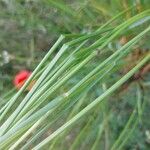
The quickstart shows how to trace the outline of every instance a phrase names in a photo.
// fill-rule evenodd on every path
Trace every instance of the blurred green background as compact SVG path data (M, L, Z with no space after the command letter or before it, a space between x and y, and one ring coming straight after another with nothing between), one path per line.
M124 10L137 3L137 9L136 11L140 12L145 9L150 8L150 0L55 0L57 1L49 0L1 0L0 3L0 94L8 92L13 88L13 79L17 72L22 69L33 70L41 60L59 36L61 34L74 34L75 37L79 34L89 33L101 26L105 22L109 19L114 16L119 12ZM119 95L114 95L115 98L111 101L109 107L111 106L111 117L110 126L110 130L115 131L109 136L112 140L118 136L118 134L122 129L131 110L134 105L134 101L133 101L135 90L136 83L133 83L128 90L128 95L125 91ZM143 121L142 125L137 128L134 132L132 139L126 147L126 149L141 150L150 149L150 120L149 122L150 114L150 101L147 101L146 108L143 115ZM129 18L135 14L134 10L130 12L125 14L118 22L119 24ZM133 29L133 32L125 33L125 36L129 39L135 35L136 35L136 30ZM150 47L149 40L140 48L146 52ZM144 96L145 96L147 100L150 95L149 83L147 87L146 87ZM108 49L113 49L113 44L115 44L115 47L119 46L119 41L115 41L109 45ZM145 80L148 84L150 77L149 72ZM146 27L143 24L141 31ZM147 35L146 39L150 38Z

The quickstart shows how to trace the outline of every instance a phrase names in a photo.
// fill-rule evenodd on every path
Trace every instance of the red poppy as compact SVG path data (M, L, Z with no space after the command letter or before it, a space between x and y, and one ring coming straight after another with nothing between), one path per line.
M14 80L14 84L17 89L20 89L23 85L27 79L28 79L31 74L31 72L27 70L22 70L15 76ZM31 88L30 85L27 89L28 90L32 89Z

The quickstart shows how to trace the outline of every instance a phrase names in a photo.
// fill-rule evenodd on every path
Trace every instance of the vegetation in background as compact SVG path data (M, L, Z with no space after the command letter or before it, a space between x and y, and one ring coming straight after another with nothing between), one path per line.
M72 1L54 1L50 0L36 1L18 1L14 0L10 1L5 0L1 1L0 23L1 29L0 41L1 59L0 63L1 71L0 78L2 79L0 85L0 92L6 93L0 95L0 149L7 149L11 150L16 149L69 149L73 150L78 149L88 149L92 150L101 149L111 150L128 149L141 149L148 150L150 147L150 132L149 111L150 103L149 99L150 59L149 46L150 20L150 12L148 0L134 1L119 0L105 1L94 0ZM32 70L33 72L24 85L18 92L12 87L12 80L16 72L26 68ZM26 89L32 82L36 82L28 93Z

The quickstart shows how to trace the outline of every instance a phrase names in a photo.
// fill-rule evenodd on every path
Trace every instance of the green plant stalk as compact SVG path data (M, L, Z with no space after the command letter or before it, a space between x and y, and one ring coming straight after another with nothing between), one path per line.
M76 62L73 62L74 60L72 55L74 54L72 54L66 58L48 77L48 79L43 83L41 84L43 85L39 90L38 88L37 93L39 94L33 95L32 99L36 100L36 104L35 105L37 104L37 106L33 108L35 109L30 111L32 112L32 111L36 110L36 109L39 105L43 103L43 101L49 96L46 96L49 91L48 87L51 85L52 85L52 83L56 81L56 80L68 67L74 63ZM22 119L20 120L24 119L20 117L22 117L22 116L24 112L28 112L29 115L29 111L27 110L28 108L32 103L28 103L23 109L21 113L17 116L16 120L17 122L17 118L21 118ZM79 50L85 43L86 42L82 43L79 47L76 48L74 52ZM42 95L48 88L48 92L43 95ZM47 80L47 83L44 83L46 82ZM37 99L42 99L40 100Z
M140 118L138 116L138 103L137 105L137 110L136 108L137 112L137 117L132 125L132 128L130 132L128 133L126 134L128 135L126 135L124 140L121 141L123 142L119 144L118 149L118 150L122 150L124 146L127 142L131 136L133 132L136 128L138 124L139 122L140 124ZM137 100L140 99L142 99L141 95L142 94L140 89L139 91L139 86L136 88L138 88L137 91ZM146 103L146 99L145 99L142 104L141 109L142 113L141 111L142 115L141 113L142 116Z
M41 137L45 131L46 131L50 128L51 124L47 124L44 128L39 131L36 135L29 140L26 144L21 147L22 150L28 150L33 143L37 140L37 138Z
M65 45L64 44L59 52L51 62L47 69L44 72L34 85L30 92L29 92L25 98L21 103L16 110L6 121L1 127L0 129L1 131L0 135L4 134L11 124L12 123L14 122L16 117L20 112L31 97L36 90L37 88L42 82L49 72L53 67L57 61L66 50L69 47Z
M104 140L105 138L104 143L105 150L109 150L110 149L109 146L110 145L109 142L110 144L109 139L109 126L108 113L109 115L108 106L108 99L104 100L102 107L103 114L103 118L107 118L105 119L105 123L104 127L105 125L104 130ZM106 84L104 82L102 85L103 90L104 92L107 88Z
M93 55L91 55L86 59L82 61L79 65L75 66L75 68L73 68L71 72L66 76L62 78L63 79L59 81L54 84L51 88L51 90L49 89L44 93L45 94L41 96L43 97L42 100L43 98L42 102L51 94L55 91L62 85L64 84L62 83L65 83L71 76L72 78L73 73L74 74L82 67L90 60L91 60L91 56L92 58L94 54L95 55L94 53Z
M133 121L135 118L137 114L136 110L134 109L125 127L116 141L113 145L111 149L112 150L114 150L118 149L119 145L120 145L122 140L124 140L124 139L126 135L126 133L131 125L132 123L133 125L136 121L133 123Z
M133 41L132 40L132 42L133 42Z
M105 32L105 29L104 28L108 26L110 24L116 20L124 14L130 10L132 10L130 9L134 7L133 6L128 9L119 13L114 17L108 21L93 33L88 35L83 36L79 38L67 43L67 45L73 45L77 44L82 41L86 40L91 37L96 36L103 32L103 29Z
M142 116L138 116L139 106L138 102L139 100L141 101L142 99L141 91L140 90L138 86L137 88L137 93L136 91L137 99L137 104L134 109L129 118L124 128L120 134L118 138L113 145L112 144L111 150L115 150L118 149L116 150L122 149L122 148L125 144L129 138L133 131L136 127L138 123L139 120L140 122L140 117ZM140 106L142 110L141 109L141 114L144 108L144 101L143 104L141 103L141 106Z
M18 130L17 128L16 132Z
M1 139L1 142L11 137L12 136L10 135L15 136L13 135L17 133L12 134L14 131L19 132L19 130L25 127L25 125L28 125L32 123L32 125L37 118L38 120L37 116L40 117L42 117L43 116L42 120L41 118L40 121L41 122L37 121L38 123L37 127L36 125L37 128L40 122L41 124L47 117L48 116L54 111L52 110L50 110L49 109L49 107L46 111L45 108L42 108L42 109L33 115L29 118L24 121L25 122L20 122L19 124L14 127L12 131L11 130L4 135ZM57 117L55 115L55 119L58 118L59 114L60 115L58 112ZM49 110L48 112L44 115L44 114L47 110ZM99 81L102 77L100 78L98 78ZM108 71L106 67L107 73ZM106 74L102 75L104 76ZM41 111L42 113L42 114L40 113ZM69 107L71 106L66 106ZM52 125L52 122L51 123Z
M48 129L49 129L49 128L51 124L52 123L48 124L41 130L35 135L33 135L35 136L31 138L30 141L27 142L22 148L22 150L27 150L34 141L38 138ZM80 106L85 98L85 94L81 99L82 100L78 100L80 101L76 104L78 105L71 111L73 112L69 115L70 117L73 116L74 113L78 111L78 107L77 106L79 106ZM52 149L53 145L52 146L50 149ZM78 104L79 102L81 104Z
M68 149L70 150L74 150L78 149L78 145L80 144L80 140L81 140L86 137L85 134L87 134L88 130L91 126L91 125L93 122L93 118L91 115L91 119L90 117L88 121L85 125L80 131L77 136L74 140L73 143L72 143L70 148Z
M105 98L115 91L117 89L124 83L138 70L146 63L150 60L150 53L142 60L131 70L124 76L112 86L104 93L99 97L96 99L90 104L81 111L66 123L58 129L48 137L32 149L35 150L37 150L41 148L46 144L52 140L52 139L58 135L63 131L69 127L73 124L79 119L82 117L93 108Z
M50 82L51 84L53 80L54 81L58 76L60 74L64 71L65 71L65 70L68 66L72 64L72 60L70 60L66 62L50 80L37 91L37 94L33 95L32 97L32 101L31 101L27 104L25 106L22 111L17 117L15 122L14 123L15 125L16 121L18 125L20 121L21 122L23 120L24 120L38 108L48 96L48 95L49 94L44 91L50 86ZM28 110L30 106L30 109L33 105L35 106L34 107L30 110ZM36 101L35 105L34 104L33 102L32 104L33 100L37 100ZM41 94L44 93L44 95ZM18 119L22 119L20 120ZM17 121L19 120L19 122Z
M7 149L5 148L11 145L11 144L17 140L18 140L19 137L31 127L30 123L29 125L28 125L24 128L21 129L19 133L18 131L13 137L11 137L8 139L7 140L4 144L0 145L1 150L2 149Z
M93 110L93 112L89 115L89 119L88 121L80 131L77 136L74 140L70 148L68 149L72 150L77 149L77 146L78 148L81 143L81 146L79 147L82 147L82 144L83 140L82 140L83 138L86 142L87 137L88 139L92 130L93 130L92 127L94 124L94 123L99 117L97 118L95 117L100 115L100 109L102 108L98 107L101 105L97 106L95 110Z
M22 122L17 126L8 132L4 135L0 137L0 146L3 145L4 145L4 143L8 141L8 139L14 136L15 136L16 133L17 135L19 130L23 130L25 127L30 125L30 127L33 123L37 122L37 119L40 115L40 117L44 115L46 113L48 112L46 111L52 111L57 103L61 100L61 97L57 97L54 101L50 102L42 108L35 113L29 118L28 118L23 122ZM42 119L41 122L42 124L43 118L40 118ZM25 124L26 126L23 125ZM15 130L15 134L14 132Z
M3 119L12 106L16 101L18 98L28 86L34 77L37 72L41 69L43 65L48 59L53 52L62 41L64 38L65 37L61 36L59 38L47 54L37 67L33 72L26 82L22 87L17 93L17 94L12 97L9 104L3 113L0 117L0 121ZM1 129L0 135L1 135L5 132L6 128L10 126L10 124L14 121L12 120L16 117L16 113L13 118L12 116L12 119L7 121L5 125L4 123L4 129L2 125L1 128L0 131Z
M103 32L103 29L105 32L104 28L106 27L121 16L132 8L133 6L132 7L120 13L113 18L111 19L103 25L93 33L85 36L83 36L80 38L79 38L67 43L67 45L71 46L77 44L83 40L83 41L91 37L98 35ZM148 12L146 11L144 12L142 13L144 14ZM118 30L117 28L116 31ZM137 16L138 18L138 15Z
M108 40L107 42L109 42ZM114 36L113 35L113 37L114 37ZM34 88L33 87L33 89L34 89Z
M85 65L89 61L90 57L88 59L83 60L83 62L79 66L77 66L77 68L73 70L73 72L72 73L74 73L74 71L77 71L82 65ZM10 137L11 132L9 133L9 132L5 134L2 138L0 138L0 141L4 141L6 139L7 136L9 134ZM41 112L41 116L45 113L46 113L46 110L43 109L43 111ZM16 126L17 128L23 124L24 124L24 122L20 123L18 126ZM35 116L39 117L40 114L36 113ZM68 77L66 76L66 79L65 79L66 82L68 80ZM46 115L42 120L45 119L46 116L47 116L47 114ZM27 119L32 120L30 118ZM13 129L12 132L15 130ZM18 129L16 129L16 132ZM33 116L31 118L33 118ZM27 120L25 122L26 122ZM50 112L51 112L51 111ZM43 113L42 113L43 112ZM36 115L37 114L37 115ZM11 130L10 130L11 131Z
M107 63L112 64L110 63L115 63L112 61L114 61L114 58L115 60L115 61L116 64L118 59L115 59L115 57L117 57L117 55L118 55L122 52L128 50L129 46L132 46L133 45L140 40L141 37L147 32L149 32L150 28L149 26L148 28L141 33L137 36L131 40L126 44L118 50L105 60L91 72L85 77L76 85L68 92L68 95L74 91L78 88L91 77L99 70L103 68ZM122 54L120 58L119 56L119 59L123 56ZM125 55L125 52L124 53Z
M0 110L0 114L1 116L4 111L8 106L10 102L8 101Z
M51 76L49 75L46 81L45 79L44 81L41 85L41 86L46 84L51 78L52 76L53 78L53 75L57 73L62 66L70 59L72 58L73 60L73 57L74 53L75 53L81 49L87 42L89 40L87 40L83 42L70 54L72 55L69 55L57 68L53 71L54 72L50 74L53 74ZM74 63L75 63L75 62L74 61ZM56 78L56 77L55 76L55 78Z
M140 88L137 84L137 98L138 96L137 101L137 109L139 121L141 124L142 121L142 117L141 119L142 115L142 95L140 91Z
M28 98L29 100L28 94L24 101L27 101ZM66 50L64 46L63 48L62 46L62 51ZM63 45L65 46L67 44ZM31 93L31 94L29 96L33 94ZM30 91L32 92L32 90ZM67 45L67 47L68 47L68 46ZM90 55L90 57L91 57L91 56ZM34 88L34 87L33 86L33 88ZM31 101L30 102L31 104Z
M18 142L16 142L8 149L11 150L17 149L16 148L24 139L28 137L31 133L32 132L34 131L38 123L38 122L35 124L24 133L26 134L22 134L24 135L20 137L17 141ZM40 123L40 120L39 121Z
M127 143L128 140L131 136L133 132L136 128L138 124L138 119L136 119L132 126L131 130L126 136L126 137L119 146L118 149L118 150L122 150L123 146Z
M100 50L101 48L101 50L105 48L104 47L116 37L125 29L134 22L141 18L144 18L142 17L147 16L150 11L148 10L143 12L142 13L137 15L133 17L127 21L118 26L113 30L111 34L108 33L108 34L98 40L90 46L90 47L83 50L84 52L88 51L87 52L91 50L96 49L98 46ZM101 46L101 40L105 39L107 36L110 38L106 39L106 40Z
M98 131L95 142L94 143L91 149L92 150L96 150L98 144L104 130L105 121L104 119L103 123L100 124L99 127Z
M78 100L77 104L73 107L73 109L69 114L69 115L66 120L67 121L71 119L79 110L85 99L86 95L85 93L82 98L81 96L81 98L82 99ZM63 133L59 136L55 138L53 142L50 146L50 149L53 149L56 144L61 141L62 138L66 136L65 135L68 133L66 132ZM62 144L62 142L60 143ZM62 147L62 145L60 146Z

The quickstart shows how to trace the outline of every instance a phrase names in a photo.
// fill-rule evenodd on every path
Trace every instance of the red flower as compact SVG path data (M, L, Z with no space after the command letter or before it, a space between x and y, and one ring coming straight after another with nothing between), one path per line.
M24 70L20 71L15 77L14 80L14 84L17 89L20 89L23 85L27 79L28 79L31 74L31 72L26 70ZM29 91L31 88L30 89L27 88Z

